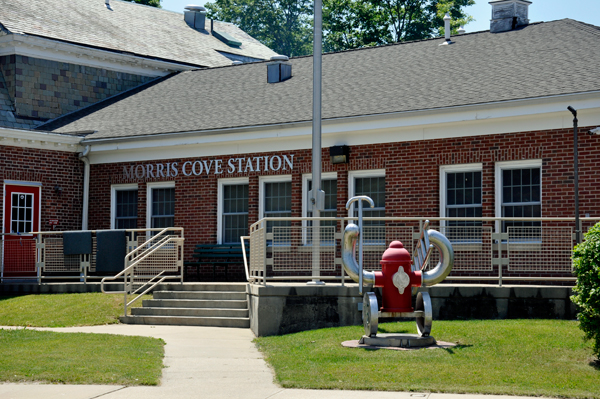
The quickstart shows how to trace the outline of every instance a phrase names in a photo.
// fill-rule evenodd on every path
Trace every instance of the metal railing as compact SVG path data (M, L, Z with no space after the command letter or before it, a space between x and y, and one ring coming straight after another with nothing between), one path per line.
M115 277L104 272L96 270L96 260L97 248L96 231L90 231L92 235L92 254L66 255L64 251L63 232L55 231L47 232L37 232L26 235L4 234L0 243L0 260L2 281L8 281L12 280L35 279L39 285L44 281L66 281L73 280L85 283L101 280L106 277ZM128 254L121 265L116 265L116 270L129 267L135 261L134 257L142 253L146 255L143 260L136 264L137 274L142 275L156 274L163 270L170 276L175 275L178 279L183 279L183 228L169 228L165 234L163 229L133 229L125 230L126 250ZM148 249L160 246L160 249L147 253Z
M165 228L157 234L144 236L141 243L138 236L138 244L130 243L130 251L125 257L125 269L113 277L104 277L101 281L101 292L108 294L124 294L124 316L127 316L127 308L159 284L168 279L179 279L183 284L183 228ZM105 286L106 282L123 280L123 291L106 291ZM128 301L128 295L134 295L134 298ZM174 234L179 232L180 236Z
M556 283L565 284L574 282L571 257L573 248L576 244L574 218L364 218L363 231L363 262L365 270L380 270L380 258L392 241L400 240L411 254L425 220L430 220L430 227L443 233L453 245L455 258L452 273L445 279L449 282L458 281L496 282L501 286L503 281ZM311 218L264 218L249 227L250 255L249 263L245 260L247 279L251 282L310 280L315 279L345 281L341 259L340 246L345 226L357 218L320 218L320 242L316 248L311 241ZM599 218L581 218L582 231L587 231ZM433 251L427 267L435 266L439 260L437 251ZM320 268L315 274L313 258L316 252ZM503 225L507 225L505 233L500 231Z
M19 280L28 279L38 279L38 273L36 269L36 242L31 234L26 235L20 234L7 233L5 234L0 234L0 277L1 281L19 279Z

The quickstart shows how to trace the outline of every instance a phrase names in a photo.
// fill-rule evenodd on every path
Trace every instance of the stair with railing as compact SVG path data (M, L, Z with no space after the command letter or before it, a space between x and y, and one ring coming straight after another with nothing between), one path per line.
M128 324L177 325L229 327L246 328L250 327L248 303L246 293L246 283L186 283L182 284L162 284L155 289L151 300L143 300L141 308L131 308L131 315L120 317L121 322Z

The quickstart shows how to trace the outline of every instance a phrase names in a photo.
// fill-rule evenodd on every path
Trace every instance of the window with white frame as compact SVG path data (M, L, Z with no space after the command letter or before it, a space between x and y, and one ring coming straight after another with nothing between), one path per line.
M269 176L259 178L260 182L259 196L260 201L259 212L261 217L291 217L291 206L292 202L291 185L291 176ZM267 231L271 233L274 226L291 226L291 221L273 221L267 223Z
M363 203L363 217L385 217L385 170L369 170L365 171L355 171L349 172L349 197L364 195L368 196L374 201L375 207L371 208L367 203ZM380 221L365 221L363 226L384 226L386 222ZM356 201L349 212L349 216L358 216L358 207Z
M532 217L541 217L541 160L527 161L503 162L496 164L496 214L501 217L509 218ZM537 221L502 221L502 232L507 232L507 228L512 227L530 227L541 226L541 223Z
M148 211L147 220L149 228L159 228L174 227L175 201L175 187L174 182L166 182L162 183L148 183L148 195L147 209Z
M440 167L440 216L461 218L466 217L482 217L482 164L468 164L466 165L445 165ZM482 226L481 221L464 221L444 221L442 225L449 226Z
M240 236L248 236L248 200L249 186L247 177L240 179L219 179L218 228L218 242L227 244L234 243L240 243Z
M133 229L137 228L138 210L138 187L136 183L132 185L114 185L111 187L112 195L112 204L111 211L112 215L111 220L111 228L116 229Z

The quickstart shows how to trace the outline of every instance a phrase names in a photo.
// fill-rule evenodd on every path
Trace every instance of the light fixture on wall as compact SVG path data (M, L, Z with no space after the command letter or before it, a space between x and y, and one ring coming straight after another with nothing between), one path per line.
M54 189L55 194L56 194L60 196L62 193L62 187L58 186L60 185L56 185L55 184Z
M347 163L349 162L349 147L346 145L339 145L330 147L330 157L332 164L336 164Z

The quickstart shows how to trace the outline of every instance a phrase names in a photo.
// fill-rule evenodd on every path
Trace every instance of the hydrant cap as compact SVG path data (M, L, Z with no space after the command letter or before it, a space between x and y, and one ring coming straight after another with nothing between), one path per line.
M381 259L383 261L411 261L411 257L408 251L404 248L403 244L399 241L393 241L388 248L384 253Z

